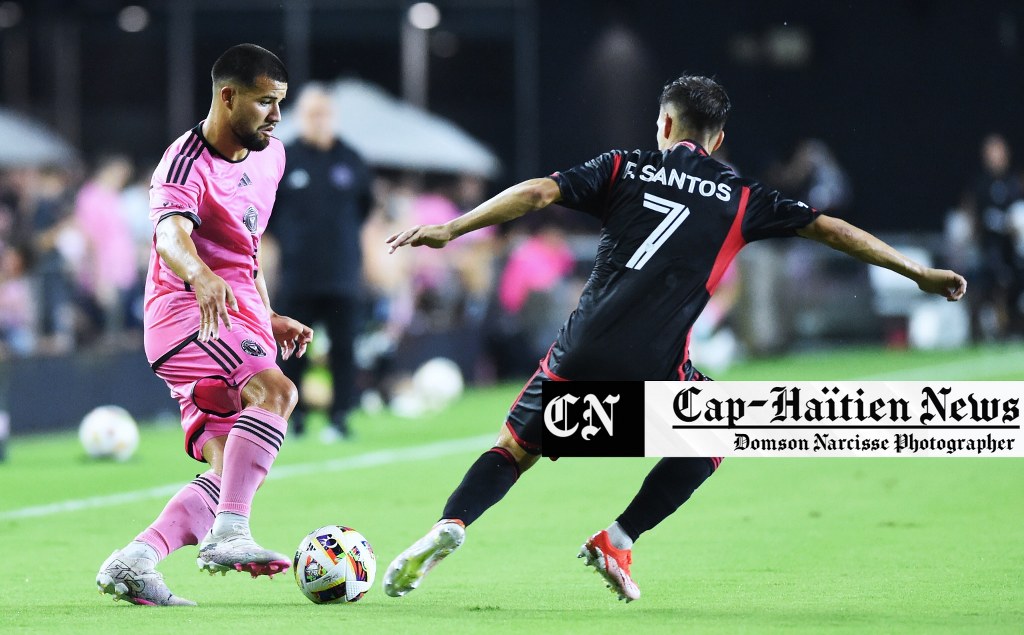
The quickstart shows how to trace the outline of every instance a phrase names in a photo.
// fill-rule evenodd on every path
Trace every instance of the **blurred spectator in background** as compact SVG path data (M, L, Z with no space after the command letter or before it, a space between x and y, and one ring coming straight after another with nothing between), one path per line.
M36 170L29 168L19 168L6 171L0 171L0 250L9 246L20 246L28 243L31 231L30 220L32 196L36 179Z
M25 277L28 252L25 245L30 244L30 212L33 187L36 175L35 170L20 168L0 172L0 359L12 355L28 355L34 348L34 329L35 305L29 282Z
M1015 249L1016 235L1015 224L1010 221L1009 209L1024 197L1021 182L1011 170L1011 151L1006 141L1000 134L991 134L983 140L981 148L982 172L976 179L973 194L973 205L977 215L977 239L980 252L979 275L972 291L979 305L976 332L981 339L1001 338L1009 333L1012 325L1019 326L1018 298L1021 292L1021 264Z
M348 415L353 406L355 375L353 344L359 328L363 291L361 229L372 207L372 173L358 154L335 135L336 114L331 97L321 85L309 84L300 95L295 109L301 136L286 148L287 164L268 229L278 243L282 265L277 291L281 310L306 324L320 323L325 327L330 340L329 362L333 389L333 400L329 407L330 424L321 434L325 442L336 441L349 434ZM307 356L293 358L281 364L282 370L300 389L300 402L292 419L293 428L299 435L303 432L309 407L301 397L302 378L308 366Z
M137 256L131 229L121 210L121 192L131 178L134 169L128 159L120 155L112 155L100 159L92 176L81 188L76 199L74 216L78 228L85 240L84 256L77 271L77 277L82 293L83 307L93 326L101 327L110 343L114 343L114 338L126 325L126 313L132 302L131 294L138 278Z
M498 229L493 232L487 232L477 239L467 242L467 246L457 264L466 296L464 307L464 318L467 323L480 326L485 318L487 307L495 285L496 275L496 252L499 245ZM487 198L487 180L479 175L467 174L456 175L453 190L453 200L461 215L473 209Z
M27 275L28 250L20 246L9 246L0 253L0 359L9 354L24 356L31 354L35 347L35 306L31 283Z
M572 310L573 293L579 291L567 282L575 268L575 256L562 230L553 224L543 224L531 235L512 246L497 289L500 314L491 337L491 348L499 378L520 377L531 372L550 345L550 333L562 324L566 310Z
M34 271L37 276L37 289L39 320L39 351L51 353L62 353L71 350L75 342L75 283L72 277L72 262L80 261L84 250L83 238L73 220L73 195L69 174L57 168L45 168L40 173L34 212L32 216L33 236Z
M150 218L150 186L156 165L151 165L147 169L138 171L134 180L122 190L119 209L124 223L129 229L134 246L136 262L137 284L130 295L131 303L126 308L128 325L133 328L142 326L144 315L144 280L147 269L154 236L153 224Z
M421 250L412 256L412 267L416 314L411 328L418 332L442 331L454 326L465 329L477 328L482 324L490 292L493 287L493 267L495 230L488 228L477 237L472 236L455 244L455 253L446 258L434 251ZM426 191L414 198L411 210L413 224L442 224L460 216L474 204L473 187L466 190L460 186L462 178L445 175L430 175L427 179ZM465 208L455 203L460 197ZM483 195L482 187L477 195Z
M355 353L358 367L363 375L363 384L368 390L364 395L371 410L382 406L391 400L394 390L394 364L398 345L412 320L415 302L412 287L412 264L411 251L395 261L380 246L389 236L401 230L411 218L415 192L408 182L395 174L389 177L379 176L374 184L375 198L378 202L364 226L362 234L364 273L370 304L369 319L364 331L357 339Z
M840 215L848 209L852 199L852 195L848 177L827 145L822 141L815 139L805 139L798 144L792 157L787 163L773 167L764 179L788 195L805 202L817 209L828 209L832 215Z
M729 369L739 353L740 343L735 332L730 318L740 299L742 291L742 279L737 262L733 261L727 268L712 296L692 327L689 346L691 355L700 356L703 366L714 372L721 373Z

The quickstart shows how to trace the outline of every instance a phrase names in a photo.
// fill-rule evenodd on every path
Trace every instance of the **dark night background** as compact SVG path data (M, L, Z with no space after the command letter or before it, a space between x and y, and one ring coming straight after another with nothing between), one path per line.
M651 147L661 84L684 71L716 75L729 91L735 107L726 131L729 158L745 173L757 176L774 161L786 158L799 138L824 138L849 173L855 192L850 218L875 231L938 230L944 212L976 176L981 136L1002 131L1016 149L1024 140L1021 106L1024 101L1024 3L991 1L969 3L920 0L845 3L769 2L669 2L438 0L443 22L431 34L438 46L430 58L429 107L487 143L507 166L495 189L519 179L569 167L611 147ZM115 16L128 2L40 0L20 3L23 13L18 24L0 30L0 45L4 51L0 103L32 112L75 140L87 158L108 150L128 151L140 164L154 163L171 138L168 67L171 56L191 54L193 108L186 120L193 123L205 116L209 98L209 69L216 56L231 44L250 40L277 51L287 63L282 2L194 1L192 53L168 41L169 7L182 4L140 0L152 19L139 34L119 30ZM353 76L376 82L397 95L400 91L400 22L408 3L391 1L308 2L312 8L308 76L317 80ZM534 25L529 39L535 42L537 142L527 155L517 150L516 24L524 6ZM768 42L790 42L794 33L810 53L801 61L773 61ZM65 47L77 47L79 72L64 80L53 70ZM74 81L81 112L60 111L59 81ZM292 67L293 76L301 78L306 70Z

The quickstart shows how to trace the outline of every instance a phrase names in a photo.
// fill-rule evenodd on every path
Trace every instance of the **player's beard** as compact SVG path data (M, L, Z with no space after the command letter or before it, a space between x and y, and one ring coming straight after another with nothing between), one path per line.
M261 151L267 148L269 144L269 137L263 136L260 130L252 131L247 131L239 130L237 126L232 126L232 130L240 143L243 147L251 151Z

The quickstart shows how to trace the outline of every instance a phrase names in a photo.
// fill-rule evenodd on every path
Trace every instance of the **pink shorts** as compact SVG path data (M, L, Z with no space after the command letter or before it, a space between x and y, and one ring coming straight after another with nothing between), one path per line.
M154 372L167 383L172 395L180 404L182 425L185 435L185 450L195 460L203 462L202 447L211 438L226 435L234 424L241 407L241 390L253 376L265 370L278 368L276 361L277 348L275 342L264 333L255 332L240 320L234 320L231 331L221 327L218 340L198 342L198 331L170 333L171 327L150 330L146 332L147 350L151 355L158 342L177 342L150 364Z

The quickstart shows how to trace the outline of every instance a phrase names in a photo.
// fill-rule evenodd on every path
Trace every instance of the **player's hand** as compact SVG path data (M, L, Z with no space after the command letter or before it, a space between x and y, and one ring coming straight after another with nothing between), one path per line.
M453 237L450 229L445 225L424 225L413 227L402 232L390 236L385 242L390 245L389 253L393 253L401 246L409 245L414 247L425 246L436 249L444 247Z
M923 291L943 296L949 301L957 301L966 293L967 283L964 277L950 270L943 270L928 268L918 282L919 288Z
M288 360L293 354L297 357L302 357L313 336L313 329L292 318L274 313L271 313L271 326L273 335L281 350L282 360Z
M238 310L237 302L230 286L219 276L208 269L195 278L192 284L200 310L201 320L198 339L203 342L213 339L219 339L219 322L223 322L228 331L233 330L227 309L229 306L236 311Z

